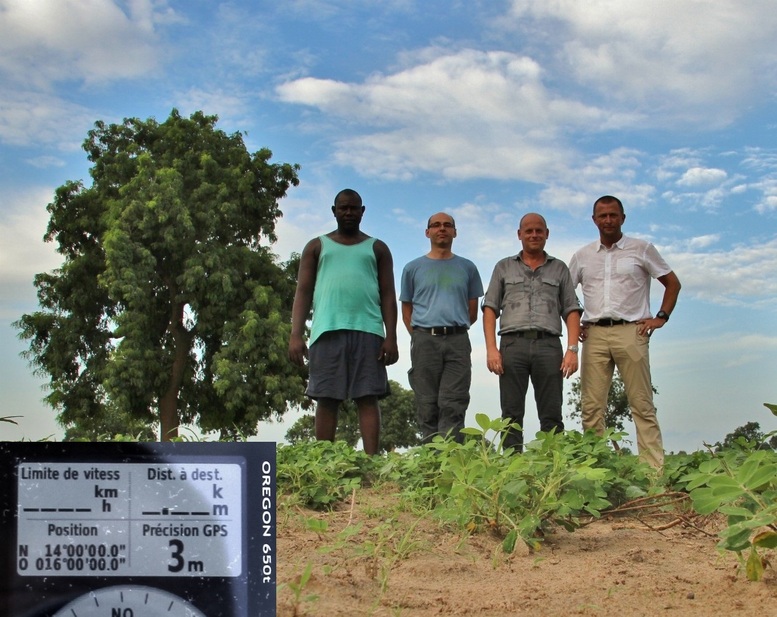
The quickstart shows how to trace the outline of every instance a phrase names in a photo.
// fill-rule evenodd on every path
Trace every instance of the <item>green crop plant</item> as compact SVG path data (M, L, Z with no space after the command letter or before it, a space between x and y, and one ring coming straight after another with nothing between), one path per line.
M376 473L376 462L362 451L357 451L341 441L332 442L326 441L309 442L305 441L291 446L279 445L277 449L277 482L278 492L294 496L301 505L315 509L331 508L334 504L344 499Z
M441 440L434 445L429 445L413 448L402 454L393 452L388 454L379 474L380 479L385 482L390 482L399 486L404 502L414 512L420 515L435 508L440 502L441 496L437 487L437 480L439 476L442 459L439 452L440 444L453 444L453 441L447 441L437 438Z
M701 463L696 471L690 472L682 479L690 493L694 508L699 514L722 513L727 517L727 527L720 532L719 548L735 552L744 568L748 579L756 581L761 579L765 568L770 564L766 554L777 547L777 453L771 450L751 450L736 448L715 452L710 459ZM776 416L777 410L767 405Z
M278 588L279 591L285 588L290 590L292 597L292 613L295 617L300 614L300 608L303 603L315 603L319 598L318 594L309 593L305 594L305 590L310 581L312 574L312 565L309 561L297 580L287 582L279 585Z
M464 432L471 437L463 445L447 441L435 442L429 446L438 450L440 471L435 484L440 494L440 502L434 511L444 520L449 520L471 531L485 528L503 537L503 551L512 552L519 537L532 548L538 548L542 530L549 523L560 524L570 530L576 528L580 514L598 516L600 510L611 505L606 493L616 480L614 471L600 465L601 460L614 455L601 437L571 433L539 433L536 440L527 444L525 453L519 455L502 448L503 436L509 423L502 419L491 419L484 414L476 414L477 428L465 428ZM497 436L489 441L492 432Z
M407 559L410 555L423 549L423 543L415 538L416 527L425 517L419 517L406 527L394 518L388 518L371 529L366 529L362 522L349 525L338 534L337 540L334 544L320 548L319 551L326 554L337 553L345 555L349 564L356 560L364 564L366 574L380 583L381 598L387 589L390 573L400 561Z

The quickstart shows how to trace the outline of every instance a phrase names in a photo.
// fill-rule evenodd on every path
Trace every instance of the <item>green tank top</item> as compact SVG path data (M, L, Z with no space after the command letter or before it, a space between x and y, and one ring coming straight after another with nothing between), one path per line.
M383 320L380 305L377 263L374 251L375 238L369 238L355 245L346 245L335 242L327 236L320 236L321 250L319 255L313 299L313 314L310 339L311 346L322 333L337 330L356 330L375 334L384 338Z

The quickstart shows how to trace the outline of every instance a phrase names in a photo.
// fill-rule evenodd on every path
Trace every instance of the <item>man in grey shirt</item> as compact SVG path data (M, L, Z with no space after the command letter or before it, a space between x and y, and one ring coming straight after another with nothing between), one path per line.
M517 234L523 248L518 255L505 258L496 264L482 304L488 369L499 376L502 417L519 426L521 430L509 429L502 445L521 453L523 446L523 429L526 394L530 379L534 390L541 431L562 431L563 378L568 378L577 371L581 308L574 291L569 271L565 263L547 254L544 249L549 233L545 219L540 214L530 213L522 216ZM566 324L568 343L564 351L561 344L562 318ZM500 320L500 346L496 341L496 322L498 316Z

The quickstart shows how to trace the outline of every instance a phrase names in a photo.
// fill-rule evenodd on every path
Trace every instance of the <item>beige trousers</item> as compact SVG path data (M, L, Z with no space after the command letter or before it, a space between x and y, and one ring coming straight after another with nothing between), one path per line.
M636 323L611 326L590 326L587 330L587 337L582 347L581 386L581 401L582 423L584 430L593 429L599 436L605 431L605 414L612 377L616 365L623 381L637 435L637 443L640 458L659 470L664 464L663 442L654 404L649 359L649 337L638 335Z

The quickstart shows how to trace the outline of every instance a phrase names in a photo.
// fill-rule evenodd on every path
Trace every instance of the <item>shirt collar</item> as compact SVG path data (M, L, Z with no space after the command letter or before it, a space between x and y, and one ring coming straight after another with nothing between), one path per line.
M545 264L555 259L557 259L556 258L550 255L545 251L543 249L543 253L545 257ZM522 259L523 250L521 250L518 254L513 257L514 260L519 261L522 263L524 263Z
M625 249L626 240L626 236L622 235L620 239L615 243L614 242L613 247L616 247L621 250ZM609 250L602 243L601 241L598 241L597 252L604 250Z

